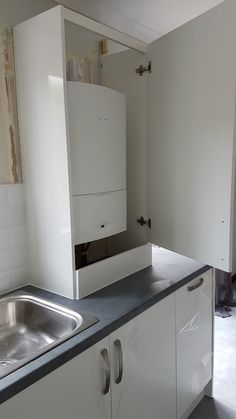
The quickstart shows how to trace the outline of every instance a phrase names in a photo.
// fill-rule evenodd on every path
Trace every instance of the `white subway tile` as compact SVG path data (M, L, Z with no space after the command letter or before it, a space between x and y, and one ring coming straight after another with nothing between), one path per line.
M14 185L8 185L8 196L9 206L24 206L24 191L23 184L16 184Z
M24 225L25 221L24 207L10 207L8 208L0 208L0 229L8 228L17 226Z
M11 259L11 268L14 269L18 268L23 267L26 265L27 254L26 253L26 248L23 246L15 249L12 249L9 251Z
M2 293L26 284L27 259L26 240L25 218L24 205L24 194L23 185L0 185L0 293Z
M0 253L0 273L6 272L8 271L26 266L27 254L26 249L27 248L23 246L18 248L2 251Z
M1 251L5 250L10 249L11 245L11 234L9 229L2 229L4 230L0 230L0 251Z
M7 207L9 206L8 193L8 186L6 185L0 185L0 207Z
M12 248L23 246L26 244L26 229L24 225L22 226L17 226L11 229L10 232L10 243ZM0 239L1 237L1 229L0 231ZM0 242L0 249L1 247L1 240Z
M0 252L0 273L6 272L11 270L12 266L12 254L10 250L7 250Z
M27 284L27 271L26 267L20 267L22 268L14 269L12 272L12 283L14 287L17 287L22 286ZM0 286L1 288L1 283Z
M12 279L12 272L8 271L10 272L0 273L0 293L2 293L6 292L10 290L14 287Z

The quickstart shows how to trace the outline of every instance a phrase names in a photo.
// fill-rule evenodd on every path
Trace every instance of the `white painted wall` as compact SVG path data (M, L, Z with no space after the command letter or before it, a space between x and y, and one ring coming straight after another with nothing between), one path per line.
M66 51L66 55L68 56L71 54L76 54L83 57L87 55L89 51L94 50L98 53L99 51L99 43L104 37L91 31L90 31L70 22L66 21L65 24L65 29ZM121 52L128 48L116 42L107 39L108 51L108 55Z
M26 272L27 258L26 235L25 218L24 195L24 190L23 185L0 185L0 294L11 289L19 287L27 282Z
M99 45L100 41L104 39L104 37L70 22L65 21L65 39L66 59L67 61L73 57L76 57L78 60L85 57L88 57L93 65L93 82L96 84L101 84L101 76L102 70L101 65L103 58L99 53ZM108 55L116 54L127 49L127 48L120 44L111 40L107 40Z

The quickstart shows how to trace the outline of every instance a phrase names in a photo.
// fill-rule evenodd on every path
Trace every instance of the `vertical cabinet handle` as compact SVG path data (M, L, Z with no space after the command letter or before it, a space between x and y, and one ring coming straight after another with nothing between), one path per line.
M102 394L105 395L109 392L110 386L111 377L110 372L110 365L109 361L108 350L104 348L101 352L101 355L104 366L103 367L105 378L104 382L104 386L102 390Z
M118 384L122 381L123 373L123 356L121 343L122 342L118 339L114 341L114 346L116 350L118 362L118 367L117 376L115 379L115 383Z

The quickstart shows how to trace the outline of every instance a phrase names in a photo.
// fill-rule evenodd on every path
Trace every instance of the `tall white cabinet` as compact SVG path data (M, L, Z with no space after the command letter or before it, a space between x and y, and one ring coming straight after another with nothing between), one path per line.
M69 179L70 173L68 146L68 130L66 118L65 64L63 58L64 33L62 12L62 8L55 8L24 23L14 28L14 49L19 123L24 184L26 204L28 239L28 279L31 283L69 297L74 298L74 254L72 238L71 192Z
M75 245L103 238L126 230L127 223L126 174L126 95L104 87L66 81L65 42L64 26L65 22L64 8L59 6L14 27L15 60L21 145L26 198L29 251L29 268L28 279L31 283L71 298L78 297L78 276L75 265Z
M86 113L96 110L96 102L100 101L100 120L95 128L99 134L112 123L114 107L119 121L124 121L123 96L98 86L75 86L66 82L65 59L65 21L80 25L142 52L141 56L144 63L151 60L153 72L143 75L146 81L145 93L142 104L145 150L135 140L136 117L129 106L128 132L134 136L129 146L129 160L127 164L132 165L132 154L144 166L148 181L140 182L142 199L146 200L147 212L133 217L132 234L147 228L147 241L226 271L232 271L232 234L234 222L235 126L235 79L236 55L234 51L236 3L229 0L148 46L59 6L14 27L16 75L21 143L29 235L29 278L33 283L72 298L76 296L76 277L74 257L74 244L110 236L126 229L125 213L126 191L124 159L125 151L124 142L115 141L116 135L123 139L124 123L119 123L115 130L114 145L103 136L101 143L95 142L92 148L88 136L94 127L82 113L73 116L72 105L77 88L87 89L86 94L81 92L81 97L93 97L93 105ZM72 139L78 121L84 133L84 140L76 145ZM138 198L132 194L132 186L137 180L134 172L130 171L130 180L127 205ZM141 216L151 220L151 229L137 225L137 219ZM112 102L112 106L104 110L101 95L107 95ZM141 77L134 71L138 61L130 58L130 64L133 68L130 77ZM76 148L80 144L89 163ZM102 164L103 170L97 174L97 162ZM79 182L72 182L75 173ZM224 31L218 33L223 21ZM131 82L127 89L132 89Z

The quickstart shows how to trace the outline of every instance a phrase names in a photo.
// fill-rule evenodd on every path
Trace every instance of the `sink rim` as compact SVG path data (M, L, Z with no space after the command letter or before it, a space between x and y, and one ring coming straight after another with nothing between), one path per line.
M12 302L16 302L21 301L30 302L37 305L57 313L75 320L76 322L76 327L72 330L68 332L63 336L48 344L40 348L34 352L30 355L28 355L23 359L7 365L0 368L0 380L4 377L13 372L17 370L21 367L36 359L67 340L78 334L89 327L95 324L99 321L97 317L88 313L82 311L78 312L71 309L61 304L56 303L46 298L37 296L30 293L26 291L16 291L0 298L0 307L5 304Z

